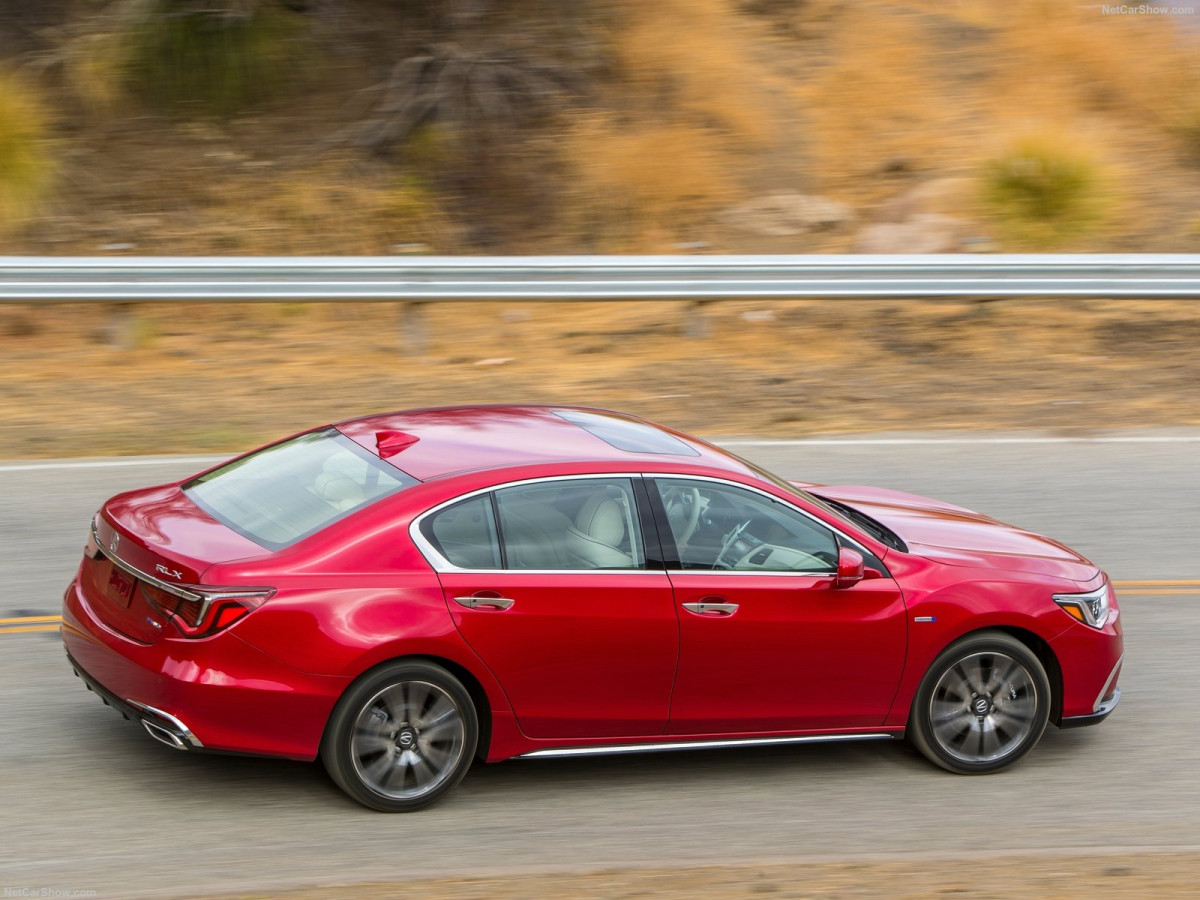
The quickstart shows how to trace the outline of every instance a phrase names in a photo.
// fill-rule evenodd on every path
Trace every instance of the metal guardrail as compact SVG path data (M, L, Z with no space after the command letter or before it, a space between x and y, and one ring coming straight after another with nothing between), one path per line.
M561 301L670 299L704 301L726 298L922 298L1086 297L1091 298L1200 298L1200 255L1009 255L813 256L483 257L284 257L106 258L0 257L0 303L37 304L67 302L409 301L418 303L458 300Z

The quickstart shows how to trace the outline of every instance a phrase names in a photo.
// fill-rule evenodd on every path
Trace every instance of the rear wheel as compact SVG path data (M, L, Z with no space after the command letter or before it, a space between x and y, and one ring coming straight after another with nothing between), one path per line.
M333 780L349 795L370 808L387 812L412 812L436 802L460 782L471 765L479 738L478 718L468 692L456 678L440 666L423 662L398 662L384 666L352 686L338 704L330 720L322 750L322 759Z
M1025 644L1003 632L990 631L968 636L949 647L934 661L923 680L912 709L908 734L911 741L926 757L947 770L962 774L983 774L999 770L1017 761L1038 743L1047 725L1051 704L1051 688L1043 665Z

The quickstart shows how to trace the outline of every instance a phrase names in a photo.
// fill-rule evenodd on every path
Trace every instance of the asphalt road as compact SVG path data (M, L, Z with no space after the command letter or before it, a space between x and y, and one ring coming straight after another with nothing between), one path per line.
M971 859L1017 852L1200 847L1200 744L1194 732L1200 631L1200 432L1177 431L1132 437L1168 437L1168 442L981 443L967 435L962 443L737 445L733 448L791 478L831 483L872 483L937 496L1052 535L1076 547L1124 581L1185 580L1193 585L1121 593L1128 642L1121 708L1100 728L1048 732L1041 746L1015 770L984 778L963 778L935 770L902 743L870 743L566 760L522 761L475 769L448 801L416 815L390 816L369 812L344 798L316 765L182 754L161 746L102 706L71 674L54 633L0 633L0 891L96 891L101 896L181 896L299 884L342 883L446 874L898 855L969 868ZM28 468L27 462L0 466L0 619L54 613L79 556L91 514L104 498L120 490L182 476L200 465L177 460L151 465Z

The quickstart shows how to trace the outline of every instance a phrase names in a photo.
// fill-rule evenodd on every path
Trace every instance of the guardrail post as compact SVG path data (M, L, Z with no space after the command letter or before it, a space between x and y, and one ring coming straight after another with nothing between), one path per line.
M127 303L116 303L110 307L106 331L109 344L119 349L128 350L135 349L137 341L136 337L137 323L135 312L135 304Z
M400 304L399 314L402 346L404 353L411 356L422 356L428 351L428 332L425 308L427 304L423 302L409 302Z
M690 338L705 338L710 336L712 331L707 309L712 301L704 300L693 300L688 307L684 328L685 335Z

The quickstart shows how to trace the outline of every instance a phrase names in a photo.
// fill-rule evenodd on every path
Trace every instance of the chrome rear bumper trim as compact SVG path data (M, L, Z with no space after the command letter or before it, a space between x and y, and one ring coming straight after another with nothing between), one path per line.
M902 736L898 733L862 733L858 734L837 734L779 737L706 740L687 740L638 744L600 745L590 746L551 748L531 751L518 755L517 759L568 757L713 749L724 749L742 747L866 740L892 740Z

